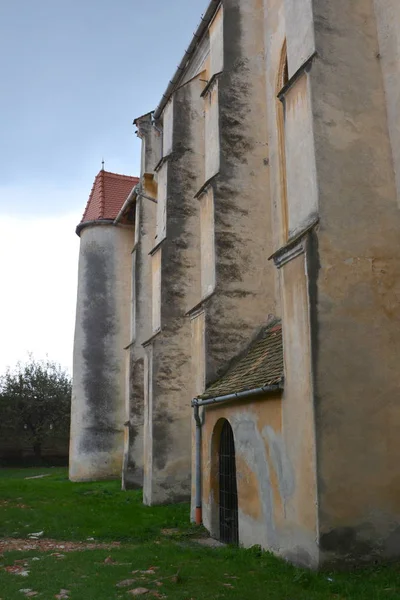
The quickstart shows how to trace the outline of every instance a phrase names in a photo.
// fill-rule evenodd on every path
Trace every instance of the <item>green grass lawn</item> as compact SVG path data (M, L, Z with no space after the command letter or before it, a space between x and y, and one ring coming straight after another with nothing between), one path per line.
M142 503L142 494L140 490L122 493L120 481L92 483L69 483L66 469L60 468L52 469L32 469L28 470L8 469L0 470L0 537L26 537L28 533L43 531L47 538L71 540L85 540L90 537L100 540L139 542L154 539L162 528L181 526L182 530L189 527L188 513L189 509L187 504L157 507L144 507ZM51 475L42 479L23 479L44 473ZM18 508L21 504L28 507L24 509ZM1 505L3 501L9 501L9 504Z
M368 600L400 600L400 567L395 565L341 574L312 573L293 567L267 553L261 553L258 549L204 548L194 541L195 528L189 524L187 504L151 508L142 506L140 492L120 492L118 482L70 484L64 469L4 470L0 472L0 538L11 537L26 538L29 533L44 531L43 537L67 541L77 541L92 538L99 542L121 541L120 548L73 551L41 552L36 550L5 552L0 559L0 600L13 600L31 597L49 600L59 595L61 590L69 590L64 596L74 600L97 600L128 599L134 597L128 592L141 587L149 591L139 598L166 598L180 600L210 600L216 598L238 600ZM29 574L23 576L11 573L6 568L16 564ZM47 472L52 475L43 479L25 480L24 477ZM168 537L162 529L178 528L174 535ZM22 590L37 592L37 596L28 596ZM131 580L125 587L117 584L127 580Z

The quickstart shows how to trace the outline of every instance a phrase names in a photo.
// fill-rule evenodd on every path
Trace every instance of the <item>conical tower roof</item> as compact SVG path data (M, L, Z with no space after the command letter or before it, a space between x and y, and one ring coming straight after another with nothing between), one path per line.
M139 183L139 179L135 177L118 174L106 171L102 169L97 175L94 181L90 195L80 224L87 222L108 219L115 219L133 187Z

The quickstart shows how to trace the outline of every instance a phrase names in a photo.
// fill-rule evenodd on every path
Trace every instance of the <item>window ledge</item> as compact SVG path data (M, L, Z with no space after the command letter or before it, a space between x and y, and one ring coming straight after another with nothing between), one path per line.
M310 69L314 60L317 55L316 50L299 68L292 76L282 88L277 95L278 99L283 102L287 93L293 86L303 73L307 73Z
M213 175L206 180L204 184L203 184L195 195L194 198L197 199L205 192L208 186L210 186L214 179L219 175L219 171Z
M305 236L313 229L314 229L319 222L319 218L317 217L306 227L292 238L288 240L288 242L272 254L267 260L273 260L276 267L281 268L285 264L289 262L301 254L305 252Z
M210 292L205 296L195 305L185 313L185 316L188 316L192 318L195 316L197 312L201 312L201 310L205 308L204 307L206 303L215 293L215 289L211 292Z
M168 155L163 156L155 166L154 168L154 172L158 172L160 170L164 163L168 161L172 154L173 153L169 153Z
M218 72L213 74L203 90L200 95L202 97L203 97L210 91L214 84L219 78L222 72L223 71Z
M149 256L153 256L161 246L165 240L166 238L166 236L161 240L152 248L148 254Z
M155 332L153 333L151 337L146 340L142 343L142 346L145 347L151 344L154 339L162 332L161 328L160 328Z

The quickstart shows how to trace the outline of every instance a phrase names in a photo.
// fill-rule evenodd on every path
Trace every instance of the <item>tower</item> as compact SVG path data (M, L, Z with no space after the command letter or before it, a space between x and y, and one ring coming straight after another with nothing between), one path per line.
M137 178L108 172L103 169L96 176L82 220L75 231L80 237L77 303L74 348L69 477L73 482L121 476L122 469L124 438L124 424L126 420L126 405L125 348L129 345L132 295L131 254L134 242L134 217L129 214L122 220L115 221L125 202L138 182Z

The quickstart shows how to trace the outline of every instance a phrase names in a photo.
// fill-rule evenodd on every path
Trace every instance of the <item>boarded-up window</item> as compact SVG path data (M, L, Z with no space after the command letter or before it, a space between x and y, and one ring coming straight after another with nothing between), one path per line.
M315 17L313 7L313 0L284 0L285 26L287 37L288 46L287 50L290 67L290 78L299 70L304 63L316 50L315 37Z
M212 88L205 97L205 179L206 181L219 172L220 159L219 121L218 92L218 82L216 81Z
M223 10L221 5L209 27L210 43L210 77L215 74L221 72L223 69Z
M191 393L194 397L204 393L205 383L205 313L201 312L192 318L191 324L192 326L192 356L194 379L194 388Z
M215 287L215 251L214 228L214 204L213 191L210 187L207 192L202 195L200 199L200 223L201 245L201 293L203 298L212 293Z
M192 56L185 72L181 81L180 86L182 86L198 75L200 73L206 70L206 65L209 60L210 47L210 43L209 36L203 36Z
M136 250L134 250L131 255L132 259L132 272L131 293L131 341L134 341L136 337Z
M158 332L161 328L161 247L152 255L152 326L153 332Z
M146 140L144 136L141 139L141 173L145 173L146 171Z
M158 182L157 205L157 212L156 235L157 243L163 240L166 236L166 216L167 194L167 184L168 164L164 163L158 173Z
M163 113L163 156L167 156L172 152L173 138L173 96L166 106Z
M288 214L289 236L292 237L304 228L316 214L318 209L318 197L313 127L313 117L310 99L309 81L307 74L303 74L285 94L285 129L287 176L287 192Z
M285 142L285 119L283 102L277 98L277 123L278 143L279 165L280 191L281 200L280 204L281 214L281 231L282 235L281 242L281 246L287 242L288 234L288 218L287 195L286 161ZM286 40L283 45L279 67L277 81L277 87L276 92L278 95L288 82L288 70L287 51Z
M134 246L135 248L139 241L140 229L140 203L139 198L136 199L135 216L135 225L134 242Z

